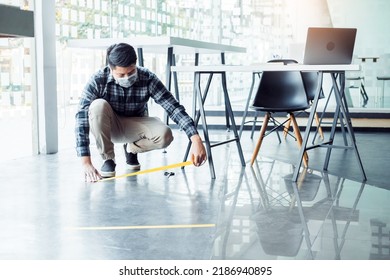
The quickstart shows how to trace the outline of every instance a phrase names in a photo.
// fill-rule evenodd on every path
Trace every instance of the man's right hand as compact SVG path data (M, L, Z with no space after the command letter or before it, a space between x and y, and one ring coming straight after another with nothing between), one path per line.
M84 174L85 182L96 182L103 178L102 177L98 171L93 165L90 156L86 156L82 157L82 165L84 170Z

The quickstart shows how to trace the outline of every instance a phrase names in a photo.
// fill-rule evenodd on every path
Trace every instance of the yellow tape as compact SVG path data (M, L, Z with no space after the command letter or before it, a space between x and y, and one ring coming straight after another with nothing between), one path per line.
M116 179L128 177L138 175L164 170L171 169L184 166L192 165L192 162L190 161L185 161L187 162L182 162L164 166L160 167L153 168L149 169L126 174L118 176L106 178L100 180L97 182L101 182Z
M89 231L108 230L126 230L147 229L170 229L191 228L207 228L214 227L217 225L213 224L180 224L176 225L155 225L133 226L113 226L91 227L72 227L66 228L69 230Z

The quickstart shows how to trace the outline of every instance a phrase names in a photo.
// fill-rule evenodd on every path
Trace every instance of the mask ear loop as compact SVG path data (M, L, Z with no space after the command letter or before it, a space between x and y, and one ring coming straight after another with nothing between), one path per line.
M113 70L109 65L110 73L116 84L118 84L118 81L114 76Z

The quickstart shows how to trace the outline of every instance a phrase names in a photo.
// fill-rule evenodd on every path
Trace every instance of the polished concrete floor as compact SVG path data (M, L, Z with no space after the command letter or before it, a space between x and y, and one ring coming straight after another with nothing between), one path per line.
M263 260L286 259L342 259L390 259L390 176L388 159L390 152L390 134L383 132L356 133L356 139L368 179L364 183L353 151L337 150L333 152L328 173L321 170L325 152L323 148L309 151L310 169L301 171L301 180L295 185L290 180L297 153L296 143L290 136L279 145L275 134L266 137L257 162L252 166L241 166L235 143L213 148L216 174L216 179L211 179L208 164L198 168L191 166L167 170L175 174L168 177L161 171L96 183L84 183L80 163L73 149L61 150L58 154L33 156L0 162L0 259L47 259L139 259L143 260L158 259L256 259ZM166 151L155 151L139 155L143 170L182 161L187 141L183 132L174 129L175 141ZM241 142L246 162L250 158L255 142L249 138L249 131L244 131ZM117 146L117 175L127 173L121 148ZM212 137L219 140L230 137L232 133L220 130L211 132ZM101 162L95 153L93 161L99 167Z

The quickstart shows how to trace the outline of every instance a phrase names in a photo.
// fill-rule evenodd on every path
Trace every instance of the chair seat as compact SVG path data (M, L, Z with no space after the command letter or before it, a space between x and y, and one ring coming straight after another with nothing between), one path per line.
M288 113L293 112L306 110L310 108L310 106L291 107L287 107L283 108L284 107L279 108L275 108L263 107L253 106L253 104L250 108L257 111L270 112L286 112Z

